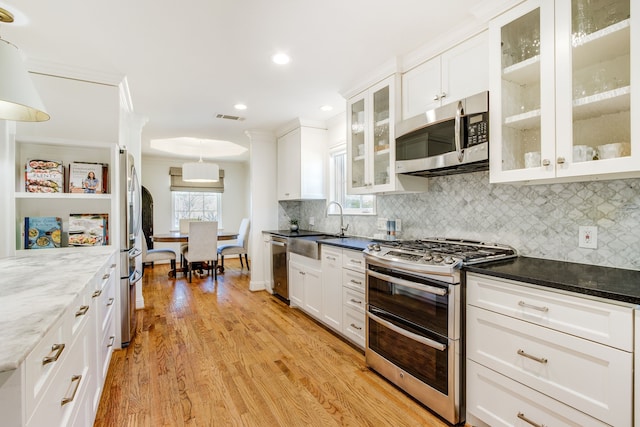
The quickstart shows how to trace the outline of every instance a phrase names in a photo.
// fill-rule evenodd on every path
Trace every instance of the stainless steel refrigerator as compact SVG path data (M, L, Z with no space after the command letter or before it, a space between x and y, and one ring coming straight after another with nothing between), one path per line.
M119 157L120 165L119 171L120 201L120 261L121 271L120 289L121 343L123 348L129 345L135 333L136 325L136 284L142 279L142 263L136 263L136 259L141 255L141 251L134 247L141 230L141 188L134 164L134 157L125 150L121 149ZM140 264L140 269L136 268L136 264Z

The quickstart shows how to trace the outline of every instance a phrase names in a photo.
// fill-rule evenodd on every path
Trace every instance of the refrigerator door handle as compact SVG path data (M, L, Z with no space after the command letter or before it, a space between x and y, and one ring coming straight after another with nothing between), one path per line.
M141 255L142 253L143 252L139 249L134 247L128 251L128 255L130 259L133 259Z
M130 286L132 286L142 279L143 275L142 274L139 270L135 270L130 279Z

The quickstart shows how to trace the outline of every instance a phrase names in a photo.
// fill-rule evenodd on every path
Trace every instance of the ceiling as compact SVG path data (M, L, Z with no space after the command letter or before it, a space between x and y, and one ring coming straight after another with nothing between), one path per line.
M0 35L18 46L26 60L35 60L126 76L135 112L149 119L143 133L143 155L164 155L148 146L151 139L183 137L221 139L248 146L247 130L274 131L296 118L326 120L345 110L345 102L341 94L356 87L376 69L456 30L477 23L478 2L474 0L269 0L193 0L181 2L166 0L113 0L100 2L83 0L0 0L0 5L16 15L16 23L0 25ZM280 51L290 54L291 62L283 67L272 63L270 57ZM245 120L237 121L215 118L217 114L241 116ZM234 109L236 103L244 103L249 107L242 112ZM225 159L246 161L248 154ZM319 109L324 105L331 105L333 110L325 113ZM215 153L203 153L204 158L216 158Z

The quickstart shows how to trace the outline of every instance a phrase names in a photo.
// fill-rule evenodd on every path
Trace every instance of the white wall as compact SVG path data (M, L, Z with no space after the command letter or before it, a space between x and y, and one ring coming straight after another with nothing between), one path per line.
M154 233L161 234L171 232L171 199L169 167L180 167L186 160L146 156L142 156L142 185L152 194L154 210L153 215L154 222L153 227ZM250 190L249 185L249 168L246 162L225 162L215 161L225 173L224 181L225 189L222 195L222 208L221 227L230 232L238 231L242 218L250 216L250 207L248 203ZM158 243L153 246L159 248L165 247L173 249L179 253L179 244L170 244Z

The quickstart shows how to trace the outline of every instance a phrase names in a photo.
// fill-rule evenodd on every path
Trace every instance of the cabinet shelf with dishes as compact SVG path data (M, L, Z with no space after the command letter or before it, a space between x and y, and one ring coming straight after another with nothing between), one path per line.
M492 134L490 182L523 182L527 183L564 182L635 177L640 176L640 124L631 121L632 106L639 105L640 97L632 88L635 82L631 73L638 55L638 46L629 41L640 36L635 16L630 17L630 0L573 0L566 2L555 0L528 0L493 20L490 25L490 47L494 60L491 74ZM606 163L589 160L608 158Z
M117 191L116 184L118 147L116 143L86 142L72 140L44 139L37 140L16 140L15 159L15 186L13 194L13 198L15 217L15 247L17 251L24 248L23 230L25 217L59 217L62 221L62 245L66 241L65 237L68 231L68 219L71 214L107 214L109 219L109 235L115 233L116 204L115 199ZM25 180L25 166L30 159L45 159L63 163L65 177L69 172L68 165L74 162L91 163L99 163L107 165L108 193L102 194L70 193L62 192L39 193L26 191ZM67 176L65 183L69 181Z

